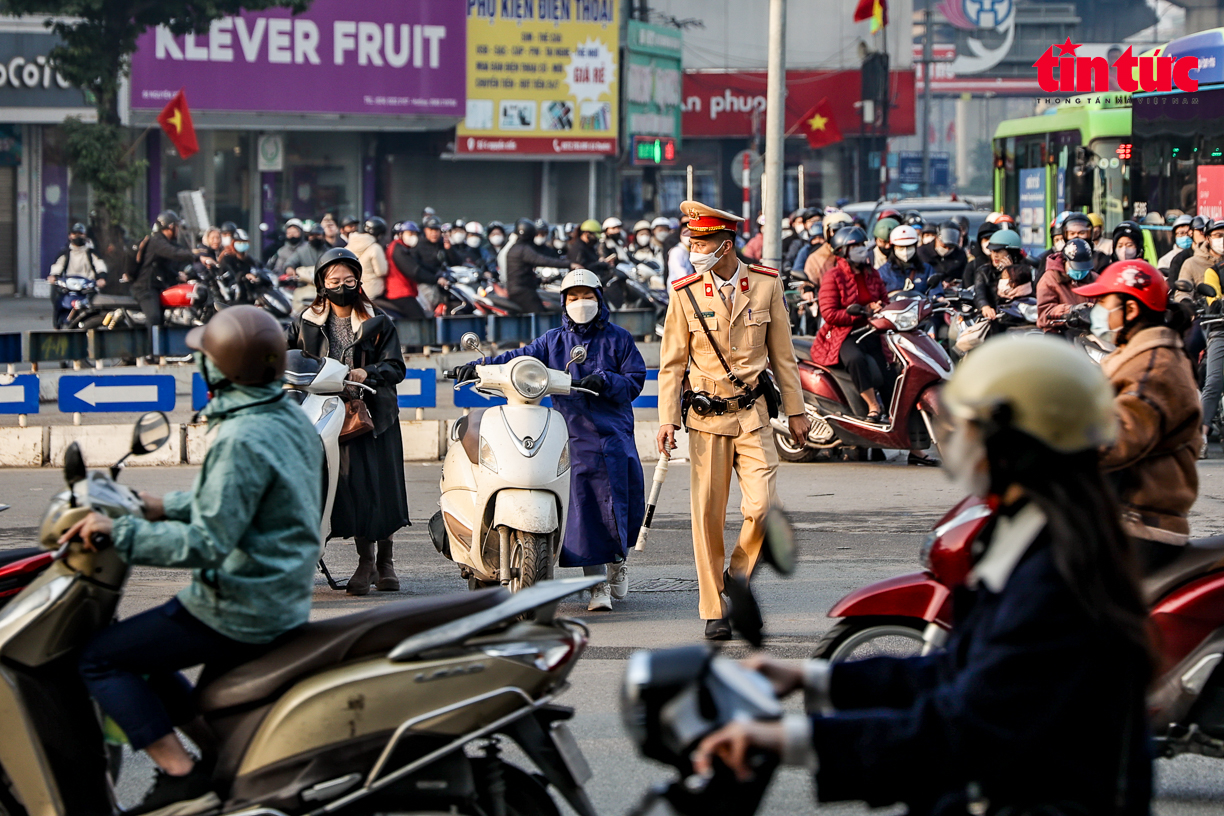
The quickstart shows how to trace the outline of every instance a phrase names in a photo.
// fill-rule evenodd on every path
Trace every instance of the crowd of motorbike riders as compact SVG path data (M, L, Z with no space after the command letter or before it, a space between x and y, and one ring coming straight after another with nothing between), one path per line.
M1024 251L1012 217L994 212L972 237L962 219L928 225L919 213L880 212L869 226L831 208L803 210L786 221L783 265L800 308L841 330L863 325L896 294L969 299L973 314L955 334L964 360L944 391L951 429L943 444L948 470L967 492L992 499L998 519L983 535L974 595L958 599L958 622L945 657L795 667L759 657L751 662L782 694L805 689L812 716L769 722L735 721L703 740L691 760L699 773L721 763L745 780L760 768L760 751L816 770L820 798L907 802L915 813L1147 813L1152 763L1141 735L1144 684L1155 668L1137 576L1175 560L1189 539L1188 513L1198 493L1196 468L1224 386L1224 332L1215 330L1224 261L1224 223L1176 215L1167 226L1171 245L1157 254L1156 231L1125 221L1106 236L1093 214L1063 213L1052 224L1053 248L1034 258ZM290 345L322 355L344 353L362 319L380 308L405 316L430 314L443 301L453 265L469 265L500 276L510 297L530 312L539 308L537 267L574 272L565 300L570 332L607 324L603 275L620 259L650 257L667 279L692 274L683 223L588 221L558 230L525 218L513 225L440 220L428 214L390 229L380 217L341 225L289 223L270 264L284 275L312 278L319 293L289 331ZM216 558L215 544L258 551L290 528L243 525L254 514L302 518L252 480L300 484L302 463L288 464L282 451L311 449L305 420L278 398L275 367L257 362L285 352L282 334L255 310L235 311L189 337L217 399L211 409L234 460L211 454L193 493L148 499L150 521L89 516L63 537L108 535L133 562L192 565ZM314 564L299 557L267 567L292 580L294 604L260 595L218 607L216 583L197 579L178 601L115 625L84 654L81 670L95 698L162 769L144 812L208 793L210 781L181 746L165 711L141 677L195 663L200 654L250 651L306 619ZM399 455L371 445L350 486L349 523L358 539L364 586L396 587L389 534L408 522L401 470L394 495L379 496L373 518L353 503ZM245 232L226 224L191 251L177 246L178 217L169 212L158 218L133 285L140 300L191 266L240 265L251 249ZM404 374L398 347L350 350L359 379L390 391L371 438L397 438L393 383ZM878 419L883 407L869 399L890 364L879 347L853 349L841 338L826 348L849 371ZM584 386L640 392L644 371L629 338L614 334L608 348L633 366L622 384L613 368ZM77 224L54 272L105 275ZM1012 329L1092 342L1107 354L1099 361L1073 343L1028 338L985 342ZM624 575L622 559L575 558L570 565L596 568L614 584ZM251 447L264 420L285 428L286 440ZM225 579L238 588L255 580L230 558ZM1073 741L1056 711L1073 712L1082 727ZM1007 306L1028 299L1035 308L1033 323ZM640 517L642 483L633 482L632 515ZM244 465L243 455L276 464L266 472ZM736 250L750 260L761 248L751 239ZM534 354L565 356L545 338ZM1206 367L1202 395L1190 359ZM218 519L203 538L193 520Z

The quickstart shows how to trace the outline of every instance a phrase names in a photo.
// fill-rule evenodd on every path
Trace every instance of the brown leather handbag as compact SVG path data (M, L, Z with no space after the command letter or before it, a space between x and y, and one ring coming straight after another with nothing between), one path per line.
M345 420L339 438L340 443L346 442L374 430L374 424L368 408L362 398L354 398L345 402Z

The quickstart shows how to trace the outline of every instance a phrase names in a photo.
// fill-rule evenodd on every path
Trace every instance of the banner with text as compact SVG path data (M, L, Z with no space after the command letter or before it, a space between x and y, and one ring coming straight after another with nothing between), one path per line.
M463 82L466 36L463 0L408 4L399 0L372 0L359 4L338 0L314 0L307 12L294 16L282 8L214 20L207 34L175 36L162 26L147 32L139 39L131 70L131 108L159 110L183 87L192 111L462 116L464 96Z
M627 27L625 71L626 139L631 140L633 135L653 135L674 137L678 149L681 145L682 34L679 30L630 20Z
M466 116L456 133L457 154L514 155L615 155L617 148L619 31L616 0L468 0Z

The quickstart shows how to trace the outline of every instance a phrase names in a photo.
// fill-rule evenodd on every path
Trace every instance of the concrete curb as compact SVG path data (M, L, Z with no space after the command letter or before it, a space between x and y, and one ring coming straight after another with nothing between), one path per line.
M98 467L116 462L130 449L131 425L100 425L63 426L0 427L0 467L17 467L62 466L65 451L72 442L78 442L89 466ZM173 425L170 443L152 455L129 458L130 466L150 466L183 464L198 465L203 462L208 445L206 424ZM405 462L428 462L442 459L449 447L450 430L456 420L400 420ZM642 462L657 462L656 438L659 422L640 421L635 424L635 442ZM672 458L689 459L687 433L682 431L676 436L677 446Z

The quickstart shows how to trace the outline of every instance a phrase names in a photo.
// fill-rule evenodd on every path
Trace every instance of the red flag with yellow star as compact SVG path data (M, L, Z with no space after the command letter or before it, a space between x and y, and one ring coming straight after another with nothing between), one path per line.
M871 20L870 29L871 33L875 33L888 24L888 17L887 0L859 0L856 7L853 18L854 22Z
M806 137L811 148L816 149L842 141L843 136L834 118L831 105L827 97L820 100L812 109L807 112L801 120L800 125Z
M168 136L182 158L186 159L198 152L199 148L184 90L180 89L157 117L158 123Z

